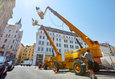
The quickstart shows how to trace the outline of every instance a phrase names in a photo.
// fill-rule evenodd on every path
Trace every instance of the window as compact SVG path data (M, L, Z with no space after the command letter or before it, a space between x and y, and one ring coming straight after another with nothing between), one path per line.
M47 42L47 46L49 46L49 42Z
M27 55L30 56L30 54Z
M49 34L52 35L52 33Z
M11 30L8 31L11 32Z
M83 44L88 45L86 43Z
M62 37L65 38L65 36Z
M73 43L73 41L70 41L70 43Z
M39 39L43 38L41 37L43 36L39 36Z
M42 41L42 45L44 45L44 41Z
M38 51L40 51L40 47L38 47Z
M45 36L43 36L43 39L45 39Z
M59 47L61 47L61 44L59 42Z
M58 43L56 43L57 48L58 47Z
M48 36L47 39L48 41Z
M58 34L55 35L58 36Z
M61 49L59 49L59 52L61 52Z
M48 48L46 48L46 52L48 52Z
M59 42L61 42L61 39L59 39Z
M42 33L42 31L39 32Z
M4 42L5 44L7 41L7 39L5 39Z
M12 49L13 46L11 45L10 49Z
M74 46L72 45L70 45L70 48L74 48Z
M9 34L6 34L6 38L8 35Z
M56 41L58 41L58 38L56 38Z
M51 52L51 48L49 48L49 52Z
M79 43L82 45L83 45L83 43Z
M16 37L16 36L17 35L13 36Z
M63 33L66 35L66 34L65 30Z
M5 48L5 45L2 45L2 48Z
M64 40L65 43L69 42L67 41L69 40Z
M63 45L65 46L63 47L68 48L68 45L66 44Z
M44 51L44 49L45 48L41 47L41 51Z
M41 41L39 41L39 45L41 45Z
M64 52L68 51L66 50L65 48Z
M13 42L14 44L14 39Z
M74 43L77 44L77 42Z
M53 36L53 40L54 42L54 38Z
M10 34L7 36L10 37Z
M68 36L65 37L68 38Z
M76 49L79 49L79 46L75 46Z

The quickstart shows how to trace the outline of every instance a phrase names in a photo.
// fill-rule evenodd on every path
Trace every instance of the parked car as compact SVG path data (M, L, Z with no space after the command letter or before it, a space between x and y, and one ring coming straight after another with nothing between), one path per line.
M2 75L7 73L8 68L8 64L7 60L5 56L0 56L0 77L2 77Z
M14 66L14 64L13 60L10 60L8 63L8 71L9 71L13 70Z

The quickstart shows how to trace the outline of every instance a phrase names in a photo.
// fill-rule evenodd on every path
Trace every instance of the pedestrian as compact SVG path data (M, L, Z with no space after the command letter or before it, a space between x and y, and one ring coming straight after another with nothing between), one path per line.
M40 63L39 68L40 70L42 66L42 63Z
M88 70L89 70L91 79L97 79L97 77L95 75L94 70L93 72L94 63L92 54L91 54L89 49L87 49L87 50L84 55L84 56L81 57L86 58Z

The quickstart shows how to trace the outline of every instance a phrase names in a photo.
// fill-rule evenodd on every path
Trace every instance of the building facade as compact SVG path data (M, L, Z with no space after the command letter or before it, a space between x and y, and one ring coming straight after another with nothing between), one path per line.
M22 57L22 61L25 60L33 60L33 58L35 47L35 42L32 46L28 46L28 45L24 47Z
M65 52L68 51L76 49L79 49L80 47L76 40L76 37L84 48L85 47L87 46L81 38L79 37L74 33L69 32L62 30L57 29L49 27L45 27L48 33L52 39L59 52L62 54L62 58L63 62L65 60L64 55L65 57ZM44 32L42 28L39 28L37 33L36 34L36 45L34 55L33 61L33 65L39 65L37 64L45 62L44 61L44 59L47 55L47 57L51 57L52 55L52 51L53 47L51 46L49 41Z
M22 27L21 20L20 18L19 22L15 23L15 25L7 25L1 38L0 43L1 43L0 46L0 53L1 55L10 56L11 55L12 56L16 56L17 50L18 50L21 39L22 39L23 31L20 31L21 27Z
M0 40L1 40L2 35L7 24L9 19L12 18L13 10L13 9L15 6L15 0L0 0Z
M17 62L16 60L17 63L15 64L21 64L21 61L24 59L22 59L24 47L25 46L21 43L20 42L19 48L17 52L16 59L17 57Z

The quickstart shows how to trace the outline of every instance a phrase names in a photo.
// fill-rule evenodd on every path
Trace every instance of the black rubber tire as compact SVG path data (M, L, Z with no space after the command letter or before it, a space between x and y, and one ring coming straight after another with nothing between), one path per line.
M84 74L86 71L86 66L84 62L78 61L76 61L74 62L72 67L76 75L84 75ZM81 69L77 72L74 67L77 63L78 64L80 68Z
M6 72L2 75L7 75L7 70Z
M0 79L2 79L4 70L4 69L3 67L2 72L0 75Z
M94 67L93 68L94 72L99 72L100 68L99 64L96 62L94 62Z
M70 73L73 69L69 69Z

